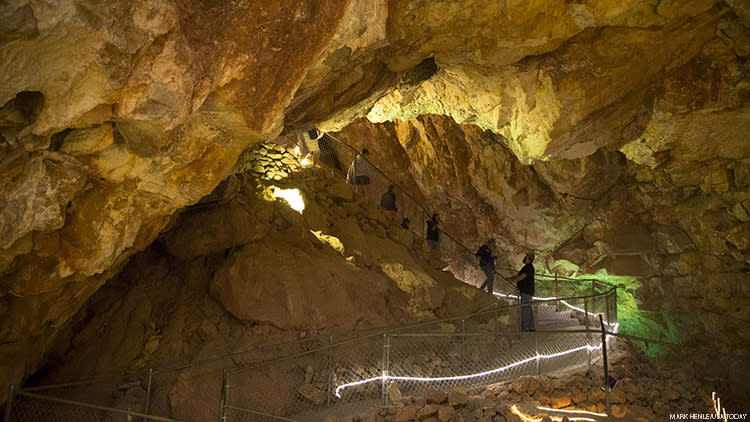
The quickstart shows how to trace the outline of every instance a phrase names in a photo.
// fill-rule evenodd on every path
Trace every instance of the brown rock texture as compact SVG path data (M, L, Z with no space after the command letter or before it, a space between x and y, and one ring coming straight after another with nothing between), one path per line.
M270 348L266 350L259 347L309 338L308 349L330 334L343 339L352 332L470 313L493 302L492 298L431 267L422 255L421 248L405 247L389 237L387 228L415 236L383 218L384 213L351 193L346 199L339 197L344 182L330 178L327 172L313 168L298 170L279 180L268 180L269 171L261 159L270 150L266 144L255 147L237 167L251 169L229 178L235 189L222 185L204 201L181 212L172 226L144 251L133 256L120 274L95 294L57 337L46 357L56 363L43 370L44 382L59 382L103 373L112 374L144 370L149 367L168 368L156 376L152 412L185 420L205 420L217 417L216 395L201 393L201 386L218 392L221 385L221 369L281 357L298 349ZM305 223L305 215L291 209L285 200L272 197L273 187L298 188L308 208L317 205L328 221L335 207L350 209L351 229L329 225L313 230ZM304 383L288 385L289 397L276 397L279 406L298 394L316 405L326 401L327 377L310 368L304 368ZM235 377L234 394L257 398L258 383L285 380L283 373L268 375L273 381ZM84 390L82 396L97 397L103 405L117 405L119 394L101 387L99 391ZM443 300L437 305L421 297L428 294L425 288L442 291ZM259 236L234 236L246 224L262 229ZM351 239L358 237L369 247L354 249ZM387 270L395 261L400 267L397 274ZM188 234L197 233L201 241L192 241ZM131 389L143 395L139 384ZM356 237L343 230L357 231Z
M471 245L492 236L500 243L502 266L514 269L523 250L536 249L545 268L587 273L606 268L610 273L644 277L639 283L622 285L634 299L627 304L639 319L663 322L655 331L678 337L690 328L693 342L706 336L721 349L745 356L750 343L748 293L750 197L749 101L750 10L739 0L644 1L501 1L427 2L411 0L168 2L162 0L90 2L67 0L51 3L19 0L0 4L0 378L0 392L42 367L46 349L86 301L175 221L175 214L212 192L230 174L242 151L253 144L314 126L337 131L358 147L368 146L390 174L431 209L444 209L446 228ZM225 242L235 246L265 238L274 221L236 205L230 211L231 231L215 223L183 258L202 256ZM330 227L359 261L394 276L405 264L370 253L362 244L384 238L357 232L346 208L338 206L333 214L311 211L307 224ZM241 318L258 318L241 303L230 303L231 269L223 268L211 291ZM438 291L426 302L411 299L422 274L398 278L399 290L412 295L408 306L429 313L442 304ZM310 313L303 306L283 316L292 327ZM257 291L256 303L267 307L268 286ZM220 241L204 239L212 229L225 230ZM281 295L294 292L286 278ZM172 249L186 238L173 234ZM317 242L305 232L300 241Z

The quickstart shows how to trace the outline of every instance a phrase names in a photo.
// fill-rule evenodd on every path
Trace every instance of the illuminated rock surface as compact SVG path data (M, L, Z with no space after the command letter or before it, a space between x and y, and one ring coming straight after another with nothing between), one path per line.
M228 355L237 357L217 361L224 365L268 359L276 351L270 350L259 356L242 351L317 335L346 334L354 330L364 330L470 313L494 302L491 296L452 278L448 273L434 269L423 259L422 242L414 242L414 235L389 221L382 211L352 194L345 182L330 178L327 171L312 168L277 181L266 180L269 171L259 165L269 153L264 144L245 156L253 161L240 161L238 168L258 169L236 174L200 203L183 211L169 230L143 252L133 257L123 271L97 292L57 340L51 354L59 356L57 365L46 370L47 382L153 367L163 368ZM193 398L196 377L205 377L205 388L218 387L211 365L175 371L176 383L159 386L152 411L188 420L216 419L215 397L202 393ZM334 208L346 209L350 225L334 224L322 226L314 233L306 223L307 214L292 210L286 200L273 198L273 186L298 188L306 209L315 209L333 223ZM306 384L299 393L313 401L319 400L321 387ZM234 386L240 391L255 391L257 387L251 383ZM346 199L339 196L342 188L350 193ZM400 244L403 238L411 239L408 245Z
M524 249L538 250L540 269L593 272L603 268L611 274L643 277L626 286L642 304L626 304L640 333L710 343L712 347L746 356L750 339L748 256L750 248L750 69L750 9L741 1L694 0L681 2L607 1L572 3L564 1L502 2L498 1L432 2L397 0L229 2L215 5L197 1L21 2L0 5L0 376L0 391L44 366L46 350L84 303L173 222L175 213L208 195L227 177L241 152L249 145L313 125L336 130L357 146L369 146L376 162L431 209L444 209L445 226L473 247L491 234L499 243L504 265L515 268ZM244 234L224 233L231 245L262 238L272 226L261 219L233 227ZM353 222L318 212L314 225L332 222L349 229ZM239 303L226 306L242 317L252 317ZM363 262L378 263L359 247ZM218 283L213 293L221 297L227 287ZM241 217L245 211L235 206L229 213ZM345 230L355 244L362 237ZM204 240L195 247L215 248ZM702 353L695 360L711 363Z

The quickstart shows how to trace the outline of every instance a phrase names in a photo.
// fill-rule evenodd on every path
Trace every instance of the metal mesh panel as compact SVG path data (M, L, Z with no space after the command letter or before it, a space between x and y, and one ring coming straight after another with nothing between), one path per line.
M272 364L238 370L229 376L227 388L227 402L229 406L248 409L270 415L289 416L315 409L328 403L329 377L331 367L329 346L317 341L318 348L297 354L294 358L281 360ZM264 385L263 389L257 388Z
M12 421L19 422L55 421L64 422L96 422L108 420L106 412L98 410L85 408L68 404L62 404L21 395L17 395L14 399L12 417ZM126 421L123 418L119 420Z
M111 408L99 408L95 405L70 401L53 397L47 397L33 393L25 393L20 391L14 396L11 418L12 422L34 422L45 421L68 422L121 422L144 421L171 421L171 419L156 416L144 415L139 412L132 412Z
M376 378L382 376L385 338L382 334L336 345L332 350L333 372L331 380L331 391L334 404L338 404L358 401L377 400L382 399L382 381L376 380L336 391L337 387Z
M595 345L590 334L586 333L568 333L550 332L548 333L536 333L535 338L536 346L540 355L539 364L539 373L553 375L561 375L573 370L588 366L590 361L591 355L595 352L589 347Z
M140 411L145 409L148 385L148 374L129 374L108 377L104 377L72 383L46 386L40 386L28 389L26 391L43 394L49 397L82 402L101 406Z
M390 344L389 374L398 385L403 394L420 395L431 389L447 391L456 386L470 387L514 379L524 375L549 373L589 365L586 334L570 334L563 336L550 333L530 333L503 333L471 335L409 336L395 335Z

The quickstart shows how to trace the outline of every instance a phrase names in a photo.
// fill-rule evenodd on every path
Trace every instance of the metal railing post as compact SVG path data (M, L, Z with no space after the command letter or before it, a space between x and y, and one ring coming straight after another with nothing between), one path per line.
M381 382L382 395L384 406L388 406L388 387L387 382L388 376L389 352L388 354L389 344L389 338L387 333L384 334L383 345L382 370L382 384Z
M587 349L587 355L588 367L591 368L591 335L589 331L588 308L588 300L584 297L584 310L585 326L587 339L587 343L589 347Z
M603 389L605 390L606 398L606 404L605 402L607 416L611 416L610 387L608 369L607 348L606 337L606 333L604 325L601 314L600 313L599 318L601 327L602 345L603 360L604 374L604 382Z
M12 409L14 401L15 393L15 385L11 384L9 388L8 394L8 398L6 404L4 422L11 422L12 414Z
M536 331L533 331L532 333L534 340L535 347L536 361L536 372L537 376L541 375L540 362L540 358L538 340L538 335Z
M153 369L149 368L147 383L146 395L143 412L145 414L149 414L150 404L150 398L152 389L153 373Z
M465 343L466 336L465 325L465 321L463 318L461 321L462 325L461 332L462 333L461 340L461 369L464 370L466 369L466 341Z
M227 403L228 387L228 374L227 369L223 369L222 374L222 381L220 401L219 417L218 422L225 422L226 420L225 412Z
M555 297L556 299L560 299L559 288L558 274L556 272L554 275L555 293ZM561 312L561 304L559 300L557 300L556 303L556 308L557 312Z
M328 365L328 371L327 394L327 407L331 407L331 397L333 386L333 367L332 363L333 347L333 336L329 336L329 342Z

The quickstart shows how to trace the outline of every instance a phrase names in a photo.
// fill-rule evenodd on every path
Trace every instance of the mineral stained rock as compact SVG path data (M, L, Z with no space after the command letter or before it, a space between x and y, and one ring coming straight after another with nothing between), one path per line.
M588 270L606 267L653 277L637 293L645 309L712 314L696 322L731 350L748 350L747 282L750 202L748 172L750 13L743 1L694 0L681 2L619 1L504 1L426 2L411 0L279 1L207 3L195 0L85 2L66 0L53 3L16 1L0 5L0 326L0 391L34 372L43 364L45 349L88 298L172 223L174 213L201 200L227 177L244 148L282 133L313 127L357 132L356 146L368 145L401 183L431 208L446 207L446 225L469 242L491 235L505 241L505 265L515 266L522 249L540 249L546 257ZM265 233L261 223L233 242L243 242ZM736 280L728 288L717 279Z

